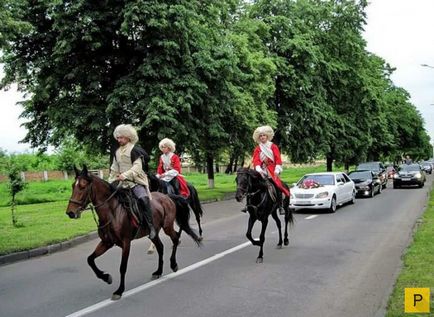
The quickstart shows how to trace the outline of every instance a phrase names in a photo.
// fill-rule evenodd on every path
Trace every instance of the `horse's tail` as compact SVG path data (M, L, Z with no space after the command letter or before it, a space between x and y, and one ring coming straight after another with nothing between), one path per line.
M202 217L203 215L203 211L198 195L197 191L194 186L193 186L190 184L188 184L189 192L190 190L190 195L189 202L191 207L193 211L197 217Z
M182 230L192 237L193 240L201 247L201 240L194 230L190 227L189 220L190 216L190 212L187 200L183 196L170 194L169 196L176 205L176 221L180 228Z

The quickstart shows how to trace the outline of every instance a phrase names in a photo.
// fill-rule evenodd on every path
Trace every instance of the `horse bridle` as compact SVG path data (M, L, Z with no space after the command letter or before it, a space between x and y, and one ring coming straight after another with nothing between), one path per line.
M237 175L242 174L247 174L248 176L248 184L247 189L243 188L239 188L244 192L242 196L242 198L247 197L247 198L252 197L259 193L261 190L259 189L251 194L249 191L250 190L252 185L251 183L251 179L252 175L247 171L239 171L238 170Z
M118 191L120 187L119 185L108 198L101 203L95 206L94 207L91 203L90 205L91 200L92 188L92 182L90 182L90 184L86 190L87 192L84 201L74 200L76 199L70 199L69 202L72 203L79 205L79 208L74 212L81 212L91 209L94 220L98 227L98 229L101 229L105 227L111 223L111 220L104 225L100 226L97 221L95 214L95 209L96 209L102 206L112 199Z
M267 192L265 192L261 201L257 206L248 203L248 198L254 197L257 194L261 192L261 188L256 191L252 193L249 193L249 191L251 187L251 178L252 176L249 171L240 171L236 173L238 174L247 174L248 176L248 185L247 189L242 188L242 189L245 193L243 194L242 198L247 197L246 202L246 207L252 207L256 210L255 211L261 206L264 204L266 198L266 194ZM275 201L275 199L268 189L268 192L270 196L273 201Z
M74 212L80 212L80 213L91 208L87 207L89 205L91 198L90 199L92 188L92 184L90 181L90 185L86 188L86 194L84 200L82 201L74 199L69 199L69 203L71 203L75 204L79 206Z
M106 223L104 225L100 225L95 214L95 210L100 207L107 203L107 202L113 198L118 191L120 187L121 186L117 186L117 187L109 197L101 203L95 206L94 207L91 203L90 205L92 190L92 182L90 182L90 184L86 190L87 192L84 201L74 200L76 199L70 199L69 202L72 203L79 205L79 208L74 212L82 212L89 209L92 211L92 215L95 223L96 223L98 230L101 230L109 225L112 221L112 219L111 219Z

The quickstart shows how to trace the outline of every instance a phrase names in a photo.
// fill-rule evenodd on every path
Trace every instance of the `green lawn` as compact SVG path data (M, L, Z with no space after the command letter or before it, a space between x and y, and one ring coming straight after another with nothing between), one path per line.
M389 300L388 306L387 317L401 317L424 316L434 316L431 314L417 314L404 312L404 288L430 288L431 292L431 299L430 304L431 312L434 312L434 303L432 299L434 291L434 191L432 191L428 207L423 216L421 223L413 237L413 242L406 251L403 260L403 266L394 288L392 295Z
M17 195L18 204L16 212L19 227L15 228L11 223L11 211L8 205L9 199L5 182L0 184L0 237L0 255L18 251L27 250L37 247L67 240L72 238L95 230L96 226L89 210L82 214L82 218L78 220L71 220L65 214L67 202L70 197L72 180L61 180L44 182L40 181L31 182L22 192ZM207 175L198 173L185 174L187 180L197 188L201 201L218 200L223 199L226 194L234 192L236 187L235 180L235 175L215 174L215 189L208 189ZM289 184L295 182L306 173L324 171L325 166L310 166L302 167L286 168L281 178Z

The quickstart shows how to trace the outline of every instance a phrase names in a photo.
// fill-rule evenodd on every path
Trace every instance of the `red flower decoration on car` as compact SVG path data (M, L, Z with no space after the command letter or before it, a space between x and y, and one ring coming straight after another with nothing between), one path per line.
M308 189L321 187L319 186L321 185L317 182L311 179L308 179L304 180L300 187L304 189Z

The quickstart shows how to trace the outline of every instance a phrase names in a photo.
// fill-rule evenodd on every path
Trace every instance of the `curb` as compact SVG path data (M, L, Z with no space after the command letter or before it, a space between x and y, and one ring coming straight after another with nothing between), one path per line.
M79 236L70 240L64 241L59 243L24 251L12 253L6 255L0 256L0 265L2 265L28 259L35 257L54 253L60 251L65 250L69 248L88 241L99 236L96 231L85 235Z
M12 253L0 256L0 266L40 256L44 255L48 255L56 252L65 250L88 241L94 239L98 237L97 231L96 231L68 240L58 243L33 249ZM224 195L222 199L212 199L200 202L202 204L206 204L221 201L227 200L234 199L236 193L229 193Z

